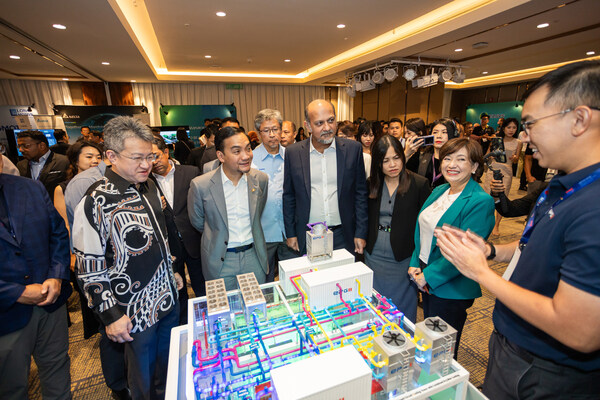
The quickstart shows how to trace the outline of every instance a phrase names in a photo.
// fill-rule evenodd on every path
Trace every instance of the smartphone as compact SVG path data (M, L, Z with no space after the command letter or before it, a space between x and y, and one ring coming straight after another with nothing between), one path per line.
M418 139L423 139L423 143L422 146L430 146L434 144L434 135L430 135L426 136L423 136Z
M506 163L507 161L505 150L504 142L502 137L494 137L489 140L491 140L490 147L490 153L494 152L498 152L498 156L494 157L497 162L500 163Z

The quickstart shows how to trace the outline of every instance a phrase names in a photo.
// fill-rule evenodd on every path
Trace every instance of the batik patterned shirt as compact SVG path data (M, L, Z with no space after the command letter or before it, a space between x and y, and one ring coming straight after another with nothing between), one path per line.
M151 180L135 186L110 169L107 169L104 177L92 185L75 210L72 236L79 284L87 298L88 304L96 313L106 327L126 314L134 325L131 333L141 332L153 325L172 310L177 300L177 292L172 266L172 259L168 245L165 221L157 188Z

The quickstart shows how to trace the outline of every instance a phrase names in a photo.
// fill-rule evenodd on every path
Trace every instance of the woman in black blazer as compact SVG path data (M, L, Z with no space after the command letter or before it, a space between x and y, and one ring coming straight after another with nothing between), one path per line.
M374 271L374 287L381 294L389 298L408 319L415 323L417 306L417 288L410 280L408 274L409 261L414 249L414 231L419 211L431 192L428 179L406 170L404 151L399 140L390 135L384 135L373 144L372 152L371 176L369 180L369 196L368 205L369 221L367 243L365 255L366 264Z

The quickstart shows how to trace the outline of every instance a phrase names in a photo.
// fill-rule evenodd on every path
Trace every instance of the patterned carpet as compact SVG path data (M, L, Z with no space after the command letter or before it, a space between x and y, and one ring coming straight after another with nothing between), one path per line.
M74 399L98 400L111 399L110 391L104 383L99 358L99 338L98 334L87 340L83 339L83 331L82 320L78 298L73 295L69 300L68 308L73 325L69 329L70 340L69 353L71 360L72 393ZM470 382L477 387L482 385L487 364L488 354L488 340L493 328L491 319L495 298L484 289L482 297L476 300L473 306L469 309L468 318L464 329L458 354L458 360L470 373ZM524 217L502 219L500 227L500 236L490 239L497 244L517 240L522 232ZM31 400L41 400L42 396L35 363L32 361L29 383L29 395ZM517 192L518 179L514 179L510 198L523 196L525 192ZM506 267L505 263L492 263L491 267L501 275ZM422 309L418 308L418 321L423 319ZM190 288L190 295L194 296Z

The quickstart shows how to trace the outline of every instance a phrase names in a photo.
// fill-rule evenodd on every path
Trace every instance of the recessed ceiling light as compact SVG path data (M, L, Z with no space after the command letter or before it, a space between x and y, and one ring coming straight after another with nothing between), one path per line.
M222 11L218 11L220 12L216 12L216 15L220 17L225 17L226 15L226 13Z
M484 75L488 74L488 71L483 71L482 74Z
M337 27L338 29L342 29L346 27L345 24L338 24Z
M63 81L67 81L70 79L68 78L62 78Z
M15 55L11 55L8 57L15 60L18 60L22 57Z
M292 61L290 59L286 59L285 58L284 62L288 63Z
M542 29L540 28L545 28L549 26L549 23L540 23L542 24L538 24L537 27L537 28Z
M595 54L595 51L590 51L586 52L586 55L591 56Z
M464 50L462 48L458 48L453 51L458 52L460 52Z
M213 56L209 55L206 55L204 57L207 59L209 59Z
M67 29L65 28L67 27L61 24L52 24L53 28L63 30Z
M135 80L130 80L130 82L134 83L137 81Z
M100 64L105 65L110 65L110 63L108 62L103 62Z

